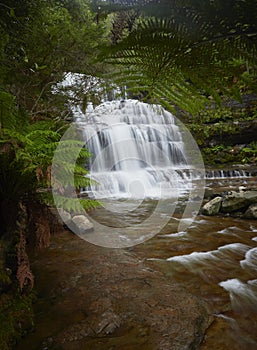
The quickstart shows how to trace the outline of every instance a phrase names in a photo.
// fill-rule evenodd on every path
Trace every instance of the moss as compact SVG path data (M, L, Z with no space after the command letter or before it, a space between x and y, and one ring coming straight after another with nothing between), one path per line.
M189 118L187 120L187 126L194 137L202 153L205 164L213 165L236 164L252 164L256 163L257 157L257 143L252 141L256 140L256 132L257 104L252 102L252 103L245 107L245 108L218 106L201 111L198 116Z
M2 350L7 349L12 349L15 343L29 330L33 327L33 318L32 305L33 295L24 295L18 294L6 293L0 295L0 342Z
M245 95L244 101L241 105L232 100L224 101L221 106L213 104L200 111L197 115L192 115L177 108L176 114L181 121L186 125L192 134L196 142L203 153L205 152L204 148L219 145L226 144L226 146L232 146L238 144L246 144L252 141L256 141L257 119L257 99L255 95ZM233 162L232 156L229 162Z
M257 105L253 103L246 108L235 108L222 106L220 107L215 107L203 110L196 116L191 120L194 124L200 121L201 124L213 124L222 122L226 122L226 123L235 121L242 122L248 120L255 120L257 116Z
M229 136L238 134L241 132L239 124L232 123L228 123L220 121L220 122L213 124L201 124L197 123L189 124L187 125L192 133L197 143L200 147L208 146L210 140L215 140L217 144L217 142L222 144L227 137L228 134Z
M215 165L222 164L256 164L257 160L257 143L253 142L246 147L232 146L217 145L212 147L207 147L202 149L202 153L205 164Z

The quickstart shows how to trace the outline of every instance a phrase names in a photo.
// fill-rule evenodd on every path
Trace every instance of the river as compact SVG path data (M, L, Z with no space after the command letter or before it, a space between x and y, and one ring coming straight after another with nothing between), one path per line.
M217 350L232 349L257 349L257 222L229 216L209 217L198 215L191 226L184 232L177 232L178 223L180 216L179 212L183 210L183 203L177 214L175 213L166 226L153 238L131 249L141 258L151 262L152 268L160 270L171 280L182 284L192 293L200 297L207 302L215 319L206 334L206 338L199 349L213 349ZM215 179L207 181L207 188L217 193L238 188L242 184L247 188L256 188L256 178L237 178L224 179ZM132 223L136 220L132 211L130 219ZM101 211L95 214L103 217L103 212ZM143 216L144 206L141 207L141 216ZM136 216L140 218L140 209Z
M257 221L228 217L209 217L198 215L186 231L177 232L177 228L181 209L170 217L166 226L156 235L140 244L124 249L99 248L78 238L67 230L53 237L49 248L33 257L32 269L36 274L36 287L39 294L35 305L36 319L35 331L27 336L16 349L33 349L78 349L71 341L65 346L58 342L60 330L85 318L85 311L79 309L74 312L74 307L81 302L77 299L73 299L82 288L83 270L91 272L83 283L92 283L92 272L96 266L104 271L108 265L99 266L99 261L88 260L95 248L98 255L116 256L122 260L124 256L118 256L120 251L125 252L128 260L132 257L138 262L147 262L153 271L160 271L170 282L181 285L206 303L211 321L203 340L197 349L202 350L230 350L257 349ZM91 334L81 349L115 349L119 350L170 349L166 347L151 347L147 341L147 331L142 337L130 329L114 338L101 338L101 342ZM126 225L133 225L143 220L156 205L156 201L146 201L135 211L126 214ZM247 179L228 179L224 185L224 179L216 183L209 181L208 188L219 192L240 184L253 188L257 178ZM121 216L118 220L103 209L97 209L91 214L94 219L112 227L121 226ZM120 264L120 273L118 277L117 264L113 271L121 281L126 273ZM119 199L120 207L132 204ZM68 290L70 294L68 299L63 297ZM110 339L116 339L114 343L110 343ZM130 260L129 265L133 266L134 262ZM83 298L88 292L84 290ZM96 295L102 292L95 290ZM107 344L102 340L108 339Z

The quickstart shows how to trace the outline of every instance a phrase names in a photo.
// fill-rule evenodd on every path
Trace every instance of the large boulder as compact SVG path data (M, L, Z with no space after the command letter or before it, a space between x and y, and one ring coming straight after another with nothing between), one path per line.
M217 215L219 213L222 201L222 197L220 197L218 196L213 199L205 204L202 209L202 214L205 215L211 216L213 215Z
M69 226L72 230L74 232L79 235L82 234L86 233L91 232L94 230L94 226L93 225L85 215L77 215L73 217L72 218L71 223Z
M254 204L250 205L246 212L245 211L244 217L250 219L257 219L257 204Z
M257 203L257 191L236 192L232 191L232 192L224 197L222 202L221 209L222 212L227 213L243 210L249 206L250 204Z

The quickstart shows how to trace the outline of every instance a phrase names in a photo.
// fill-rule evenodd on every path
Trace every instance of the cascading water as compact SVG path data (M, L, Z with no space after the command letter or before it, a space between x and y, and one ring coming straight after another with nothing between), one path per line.
M218 169L214 170L207 170L206 173L206 178L209 179L218 179L237 178L246 178L254 176L251 171L241 170L243 169L235 170L223 170Z
M87 121L80 120L80 127L83 131L86 146L92 154L89 166L91 177L98 184L92 184L91 189L86 191L91 195L97 198L171 198L186 190L190 190L192 185L191 180L193 168L186 153L185 145L182 139L182 135L173 115L159 106L153 106L134 100L106 102L87 115Z
M159 106L151 105L134 100L106 102L96 108L92 112L76 115L76 122L70 126L63 136L61 141L74 140L74 134L79 144L83 143L92 155L88 165L92 184L83 190L90 196L101 199L101 207L94 213L90 213L90 219L94 226L94 232L83 236L83 238L95 244L107 247L126 247L141 243L157 234L168 222L173 213L179 214L178 230L184 231L192 222L199 211L204 194L205 184L204 168L201 154L194 140L183 124L178 121L173 115ZM52 168L52 178L53 194L57 193L56 200L59 206L59 186L55 190L55 186L65 180L64 187L67 180L62 178L62 172L60 155L64 153L68 155L65 143L60 142L55 152ZM117 226L109 225L101 219L106 212L117 219ZM64 202L77 195L75 187L69 186L65 194ZM143 207L147 212L147 217L137 218L137 210ZM78 214L85 213L80 201L76 198L76 210ZM79 154L71 152L70 157L74 165ZM133 223L126 221L132 215L135 219ZM68 181L73 182L73 174L69 174L72 178ZM100 218L96 216L103 211Z

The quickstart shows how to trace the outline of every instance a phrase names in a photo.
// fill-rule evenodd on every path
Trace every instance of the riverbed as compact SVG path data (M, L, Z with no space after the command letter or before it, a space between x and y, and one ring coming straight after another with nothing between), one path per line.
M98 247L83 240L64 229L53 237L49 248L36 254L33 258L32 268L36 276L36 286L38 297L35 307L35 329L20 344L16 349L61 349L142 350L179 349L220 350L233 349L237 350L257 348L257 221L228 216L210 217L198 215L190 226L184 231L176 232L180 218L180 210L174 212L166 224L154 237L134 246L124 249L114 249ZM132 209L123 222L120 214L116 219L107 211L99 209L92 214L93 218L110 227L132 226L143 220L156 205L155 201L145 201L136 212ZM197 310L201 310L199 314L204 320L197 330L204 333L199 342L191 340L191 335L182 334L182 328L173 328L168 322L173 319L174 327L178 318L190 332L190 322L195 325ZM237 179L232 183L230 179L225 183L212 182L207 184L212 191L222 191L242 183L246 186L253 188L256 179ZM143 305L147 299L149 309L142 308L138 313L143 314L132 322L129 316L133 309L133 305ZM91 329L96 322L100 328L99 333ZM154 335L149 324L155 325L156 331ZM170 310L166 304L178 305ZM186 314L191 307L195 315ZM147 284L152 286L147 291L147 298L145 288ZM93 302L92 293L95 293L96 298ZM170 341L173 336L174 341L172 347ZM100 310L97 317L94 310ZM124 311L126 302L129 307ZM121 206L126 204L120 200ZM127 298L121 297L122 292ZM126 323L126 327L121 326Z

